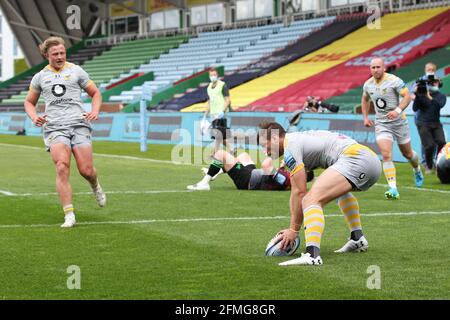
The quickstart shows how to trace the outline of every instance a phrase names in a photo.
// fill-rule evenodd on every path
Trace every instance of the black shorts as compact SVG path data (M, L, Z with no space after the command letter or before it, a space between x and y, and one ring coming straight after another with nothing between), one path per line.
M244 166L240 163L238 162L227 172L230 177L233 181L237 188L237 189L244 190L248 190L249 188L249 184L252 171L257 167L253 164L252 164Z
M215 140L218 135L219 137L219 133L220 133L223 140L226 140L227 130L227 119L225 118L220 118L212 121L211 126L212 134L211 138Z

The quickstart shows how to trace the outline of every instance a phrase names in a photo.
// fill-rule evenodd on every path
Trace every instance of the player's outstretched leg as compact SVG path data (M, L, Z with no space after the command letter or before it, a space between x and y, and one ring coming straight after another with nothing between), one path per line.
M359 205L357 199L350 192L338 198L337 201L342 213L344 214L346 222L351 233L350 237L347 243L341 248L335 251L336 253L357 252L363 252L367 251L368 247L368 242L364 236L362 231L362 227L360 217Z
M223 165L222 161L213 158L213 159L204 177L197 183L193 185L188 185L187 188L188 190L199 191L209 191L210 187L209 182L214 179L221 173L219 172L223 172Z

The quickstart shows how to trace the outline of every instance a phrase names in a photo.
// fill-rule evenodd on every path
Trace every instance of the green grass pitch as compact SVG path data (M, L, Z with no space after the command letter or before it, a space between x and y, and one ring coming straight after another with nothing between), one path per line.
M332 203L325 208L326 224L322 244L323 267L279 267L278 263L287 259L263 256L265 247L272 235L289 224L288 192L237 191L228 177L222 176L212 183L212 192L186 192L186 185L197 182L201 176L200 166L171 164L167 161L143 161L132 157L162 160L170 160L171 146L151 145L147 153L141 155L135 143L94 142L95 164L108 198L107 208L98 208L87 184L78 174L73 161L71 180L78 225L68 230L59 228L64 217L55 192L55 172L48 153L44 151L41 138L0 135L0 299L450 299L449 251L450 239L450 185L441 185L435 176L426 176L425 186L420 190L414 187L412 171L408 164L397 164L400 201L384 200L383 194L386 189L384 176L369 191L357 194L361 206L363 228L370 245L368 253L339 255L332 252L346 242L349 232L336 204ZM67 289L67 268L72 265L79 266L81 290ZM381 289L368 289L369 267L375 265L381 269ZM305 248L301 234L302 244L295 257ZM105 154L131 157L112 157Z

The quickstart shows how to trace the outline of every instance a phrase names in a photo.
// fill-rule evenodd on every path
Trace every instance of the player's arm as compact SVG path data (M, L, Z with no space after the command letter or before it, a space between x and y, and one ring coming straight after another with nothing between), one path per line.
M303 222L303 218L302 201L307 192L306 177L306 172L302 163L295 170L291 172L291 183L290 206L290 228L282 231L283 237L281 244L282 249L284 249L290 245L292 245L297 237Z
M373 122L368 118L370 107L370 98L366 91L363 91L361 102L361 109L363 116L364 125L367 127L369 127L373 126Z
M224 107L223 112L225 113L227 112L229 107L231 103L230 95L229 94L229 90L227 86L225 85L224 84L222 91L222 93L224 97Z
M205 119L208 115L210 111L210 100L208 99L207 101L206 110L204 114Z
M85 89L85 90L92 99L92 111L87 113L85 117L86 121L94 121L98 119L98 117L100 110L102 102L102 96L100 91L97 87L93 81L91 81Z
M43 125L46 121L45 116L38 116L36 112L36 105L38 101L40 96L40 92L36 91L31 88L30 88L24 102L24 105L25 111L35 125L39 127Z
M411 94L406 86L403 81L398 82L400 85L395 88L399 95L403 98L398 107L392 111L388 112L387 117L392 120L397 118L408 106L412 100Z

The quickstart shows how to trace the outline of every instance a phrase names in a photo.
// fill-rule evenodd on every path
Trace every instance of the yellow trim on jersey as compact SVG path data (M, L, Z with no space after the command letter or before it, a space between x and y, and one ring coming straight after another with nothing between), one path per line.
M404 97L409 91L407 87L405 87L401 90L400 95L400 96Z
M369 148L369 147L359 144L355 144L348 146L343 152L343 154L348 156L352 157L360 155L360 150L365 150L369 151L373 154L375 155L374 151Z
M376 84L379 85L389 78L390 74L389 74L385 72L380 80L377 80L374 78Z
M36 93L40 93L40 91L30 85L29 87L29 91L32 91Z
M296 173L304 168L304 164L303 163L299 164L291 173L290 171L290 177L291 177Z
M90 80L89 80L86 85L85 88L89 87L90 85L95 84L94 81Z
M59 73L67 67L69 67L73 66L73 64L66 61L62 68L59 70L54 69L49 63L45 68L46 68L51 71L57 73Z
M296 173L304 168L304 165L305 164L301 163L290 172L290 177L291 177ZM285 152L287 144L288 143L286 135L285 135L283 143L283 148Z

